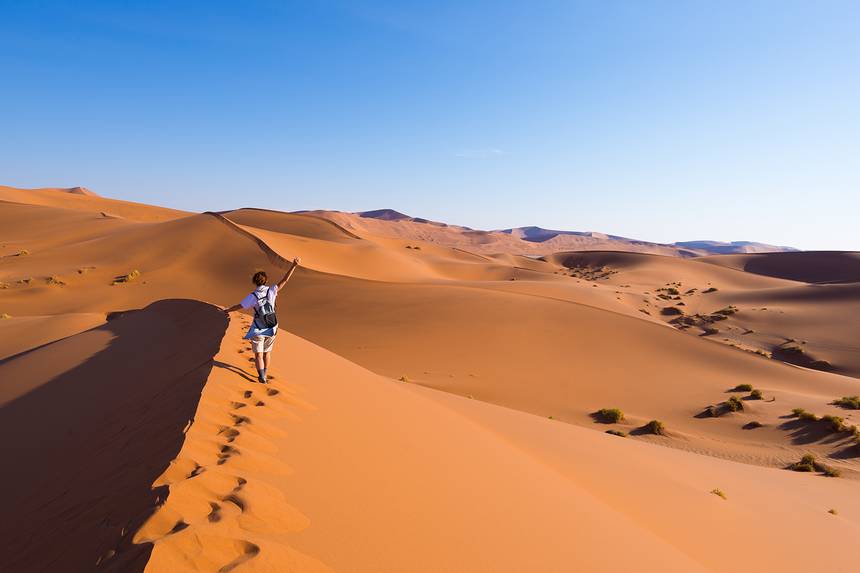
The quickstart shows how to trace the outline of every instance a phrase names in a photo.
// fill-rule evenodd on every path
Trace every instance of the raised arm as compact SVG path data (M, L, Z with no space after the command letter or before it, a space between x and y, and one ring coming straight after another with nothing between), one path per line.
M294 272L298 266L300 262L300 258L297 257L293 259L292 264L284 276L277 284L278 289L281 289L291 277Z

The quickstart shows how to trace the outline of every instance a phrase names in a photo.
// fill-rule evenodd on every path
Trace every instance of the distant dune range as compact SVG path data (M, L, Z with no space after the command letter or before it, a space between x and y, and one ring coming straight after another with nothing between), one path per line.
M333 211L301 211L296 213L308 214L330 219L346 229L362 234L395 238L423 240L450 247L458 247L481 253L544 254L568 250L616 250L686 257L692 257L712 254L792 251L796 249L746 241L726 243L717 241L693 241L670 244L660 244L596 232L567 231L553 230L532 226L492 231L484 231L412 217L390 209L381 209L356 213Z
M850 433L791 416L793 407L857 423L857 412L830 403L860 392L860 256L856 253L779 252L718 255L597 235L557 235L538 242L535 230L484 233L379 212L364 216L332 212L286 213L257 209L195 214L102 198L79 191L0 189L0 366L0 424L4 429L3 457L16 465L1 478L15 497L5 505L0 571L90 570L111 571L606 571L632 567L683 571L752 569L798 571L814 567L845 570L852 559L849 550L860 525L860 448ZM276 278L295 255L304 262L278 303L282 325L271 388L258 386L240 335L249 318L236 314L227 325L211 305L232 305L249 290L249 274L260 268ZM842 478L787 471L803 454L813 454ZM625 420L603 424L592 414L601 408L621 408ZM732 394L739 397L744 410L711 416ZM643 428L654 418L664 423L666 435L652 435ZM741 383L762 391L762 399L751 399L749 390L728 391ZM541 250L568 241L584 247ZM630 434L626 439L606 434L607 428Z

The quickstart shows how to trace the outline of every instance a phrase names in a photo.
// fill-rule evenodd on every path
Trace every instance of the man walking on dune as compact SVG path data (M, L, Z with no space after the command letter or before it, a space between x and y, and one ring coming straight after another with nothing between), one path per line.
M267 372L270 362L271 351L275 341L278 325L275 309L276 299L280 290L292 276L300 261L298 257L292 261L291 266L281 280L275 285L271 287L267 286L268 279L265 272L259 271L253 275L252 281L257 287L238 304L223 310L227 314L237 310L254 308L254 319L248 332L243 338L250 340L254 354L259 382L267 384Z

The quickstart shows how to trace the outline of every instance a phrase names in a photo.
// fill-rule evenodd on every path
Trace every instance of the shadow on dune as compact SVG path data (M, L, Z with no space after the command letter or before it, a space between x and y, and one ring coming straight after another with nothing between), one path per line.
M860 281L860 256L853 252L827 251L808 251L804 252L785 252L748 255L743 267L744 271L767 276L811 283L844 283Z
M185 431L194 414L227 325L226 317L213 306L193 300L161 300L139 310L116 314L104 325L4 361L0 362L0 448L4 465L0 481L4 493L3 518L0 527L0 570L21 573L41 571L143 571L153 545L132 543L133 535L167 495L167 487L150 487L180 451Z
M805 445L814 443L827 444L836 444L846 440L845 435L840 433L834 433L825 422L820 421L810 421L795 419L782 423L778 428L788 432L794 445Z

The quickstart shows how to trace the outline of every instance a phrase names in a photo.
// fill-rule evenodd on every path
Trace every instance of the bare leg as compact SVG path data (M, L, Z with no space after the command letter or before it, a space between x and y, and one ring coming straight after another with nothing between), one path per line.
M262 371L265 367L264 358L264 353L259 353L255 352L254 354L256 363L256 367L258 371Z
M264 367L267 371L270 363L271 351L264 353Z

